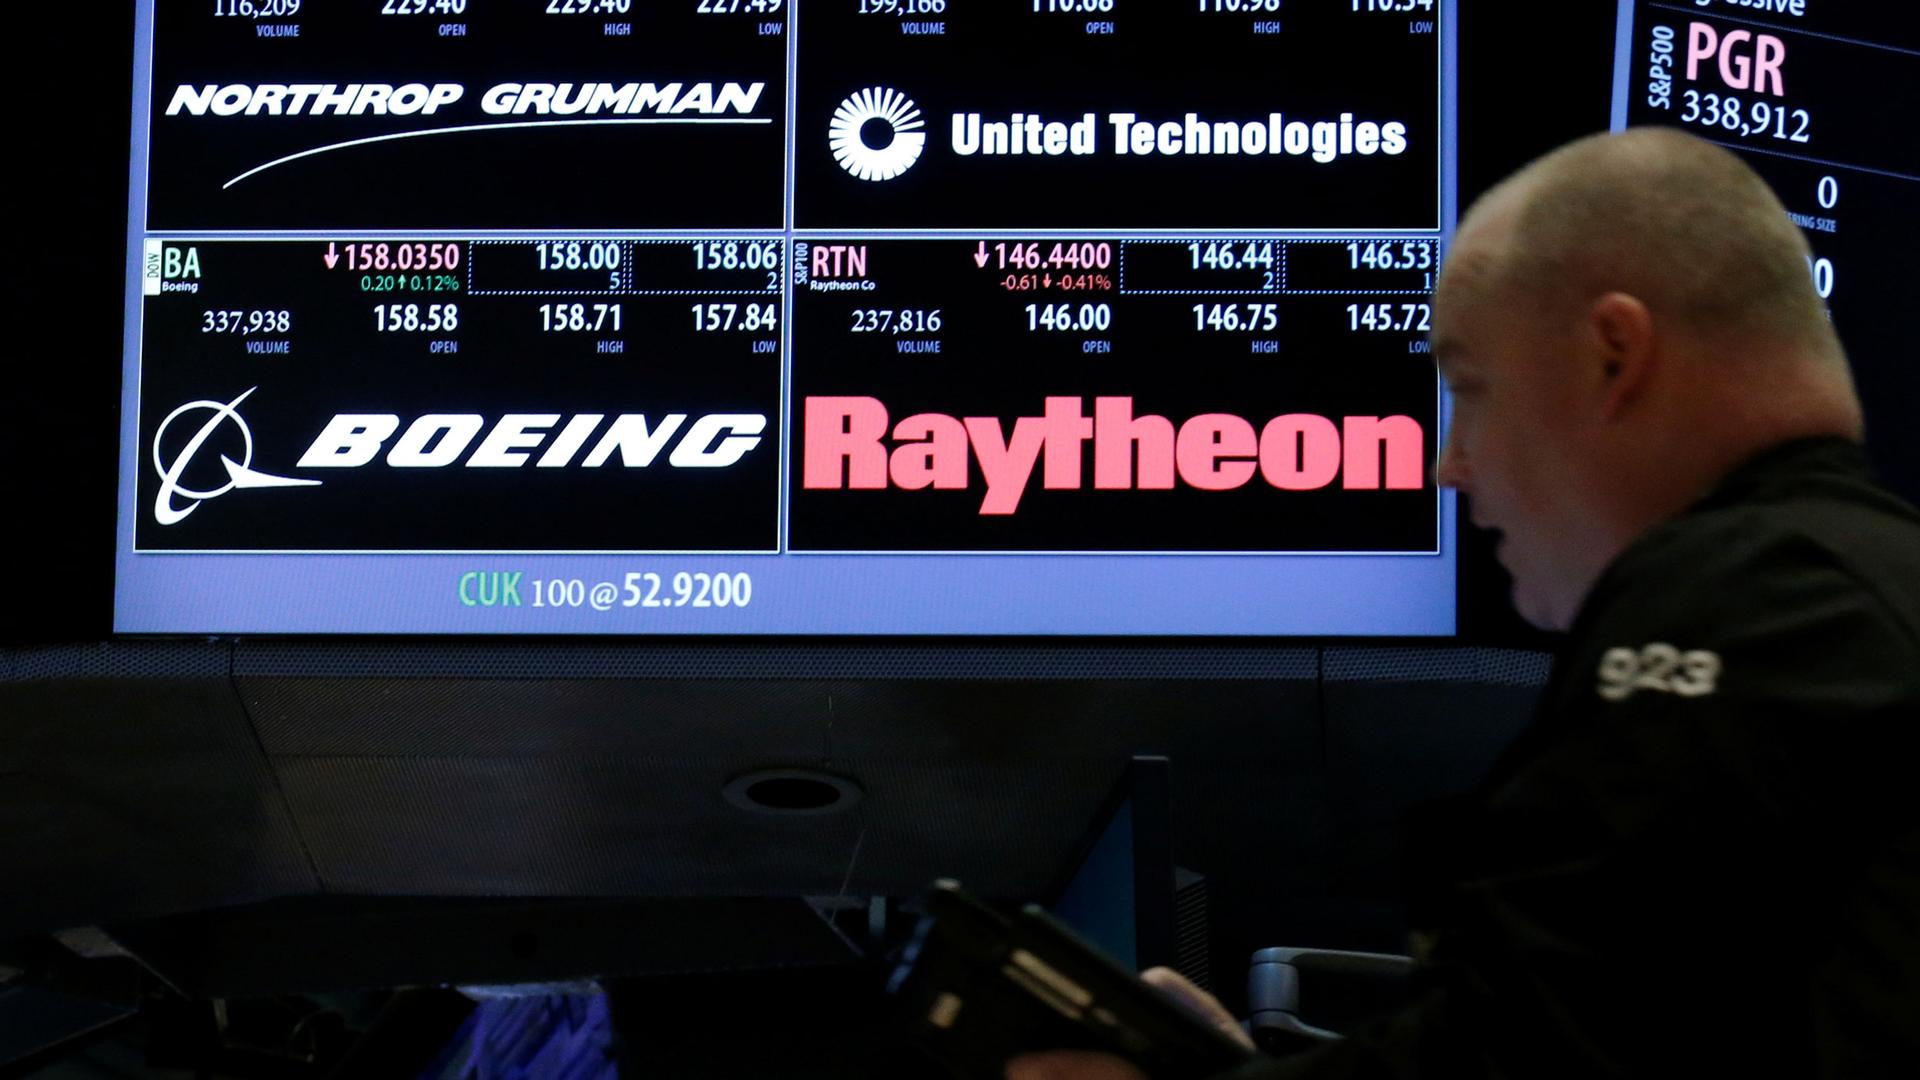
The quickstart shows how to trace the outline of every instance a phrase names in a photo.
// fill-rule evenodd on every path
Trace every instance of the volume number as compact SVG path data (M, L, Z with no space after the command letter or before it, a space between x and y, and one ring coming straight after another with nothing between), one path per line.
M1811 114L1807 109L1791 109L1761 101L1746 107L1738 97L1688 89L1684 94L1684 107L1680 120L1745 136L1762 135L1799 144L1810 143Z
M282 334L290 332L291 322L291 312L283 310L205 310L200 332L216 334Z
M926 14L940 14L945 12L947 5L946 0L859 0L858 15L893 15L905 17Z
M886 333L903 334L940 332L944 324L942 309L855 309L852 313L851 333Z
M302 0L215 0L214 17L270 18L291 17L299 12Z

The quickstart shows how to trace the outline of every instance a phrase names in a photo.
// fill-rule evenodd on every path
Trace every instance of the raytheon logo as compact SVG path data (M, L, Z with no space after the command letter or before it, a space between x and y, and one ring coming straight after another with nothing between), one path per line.
M735 465L762 443L768 419L762 414L715 413L689 420L689 414L671 413L652 423L645 414L618 414L608 423L606 414L504 414L488 428L487 419L477 414L425 414L413 420L389 449L385 445L401 428L400 415L336 414L300 457L295 469L356 469L373 463L385 449L384 465L398 469L444 468L460 462L468 469L518 468L532 461L536 468L603 467L617 455L623 468L648 468L666 451L666 463L674 469L720 469ZM180 523L205 501L241 488L319 486L321 481L268 474L252 470L253 437L238 408L257 387L226 403L208 400L192 401L170 412L155 434L152 457L162 482L154 505L154 519L162 526ZM191 488L183 479L223 425L233 425L240 437L241 461L219 454L228 482L211 488ZM180 417L198 411L214 413L169 459L162 458L169 431Z
M840 166L861 181L889 181L911 168L920 157L926 142L925 124L916 103L891 88L873 87L852 95L839 105L829 125L829 145Z
M1172 490L1178 481L1200 491L1241 489L1258 474L1273 488L1290 491L1320 490L1337 482L1347 491L1419 490L1425 487L1426 439L1420 423L1409 416L1348 416L1337 420L1311 413L1275 416L1258 429L1248 419L1228 414L1199 414L1179 424L1159 415L1135 416L1131 397L1098 397L1090 419L1080 397L1046 397L1043 416L1017 417L1009 434L999 418L920 413L893 423L884 404L873 397L811 397L804 403L804 490L967 490L973 463L986 483L980 515L1012 515L1018 508L1038 464L1045 490L1083 490L1085 445L1091 439L1094 490Z

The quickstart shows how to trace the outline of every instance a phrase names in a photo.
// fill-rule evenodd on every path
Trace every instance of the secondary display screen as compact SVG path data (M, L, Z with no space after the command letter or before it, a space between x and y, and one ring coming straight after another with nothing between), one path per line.
M1770 184L1807 237L1813 252L1808 269L1847 349L1866 414L1869 448L1889 484L1911 500L1920 501L1920 430L1910 418L1920 398L1920 370L1912 363L1906 323L1920 280L1910 252L1920 245L1920 141L1911 136L1910 105L1920 99L1920 20L1910 3L1840 3L1826 0L1623 0L1619 12L1613 124L1675 126L1735 150Z
M1426 343L1431 291L1455 212L1451 0L479 0L150 0L139 9L115 625L120 632L276 633L1439 635L1454 631L1453 499L1432 478L1445 404Z

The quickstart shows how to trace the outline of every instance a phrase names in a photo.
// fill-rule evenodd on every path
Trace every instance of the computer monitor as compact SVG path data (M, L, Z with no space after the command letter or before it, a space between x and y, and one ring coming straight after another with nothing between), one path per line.
M1431 475L1446 408L1426 344L1432 285L1455 206L1455 0L1378 0L1339 4L741 0L318 4L288 0L137 4L114 625L118 633L337 634L1424 636L1455 630L1454 504Z
M1082 936L1131 970L1142 971L1155 966L1179 967L1184 958L1178 948L1176 892L1180 871L1174 863L1169 759L1163 757L1133 757L1049 896L1048 909Z

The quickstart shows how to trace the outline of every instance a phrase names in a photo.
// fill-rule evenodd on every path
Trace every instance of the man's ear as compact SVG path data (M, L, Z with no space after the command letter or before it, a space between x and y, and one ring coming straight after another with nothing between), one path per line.
M1652 314L1644 303L1629 294L1614 292L1599 297L1588 311L1587 326L1601 366L1601 420L1612 420L1636 400L1646 387L1656 360L1653 338Z

